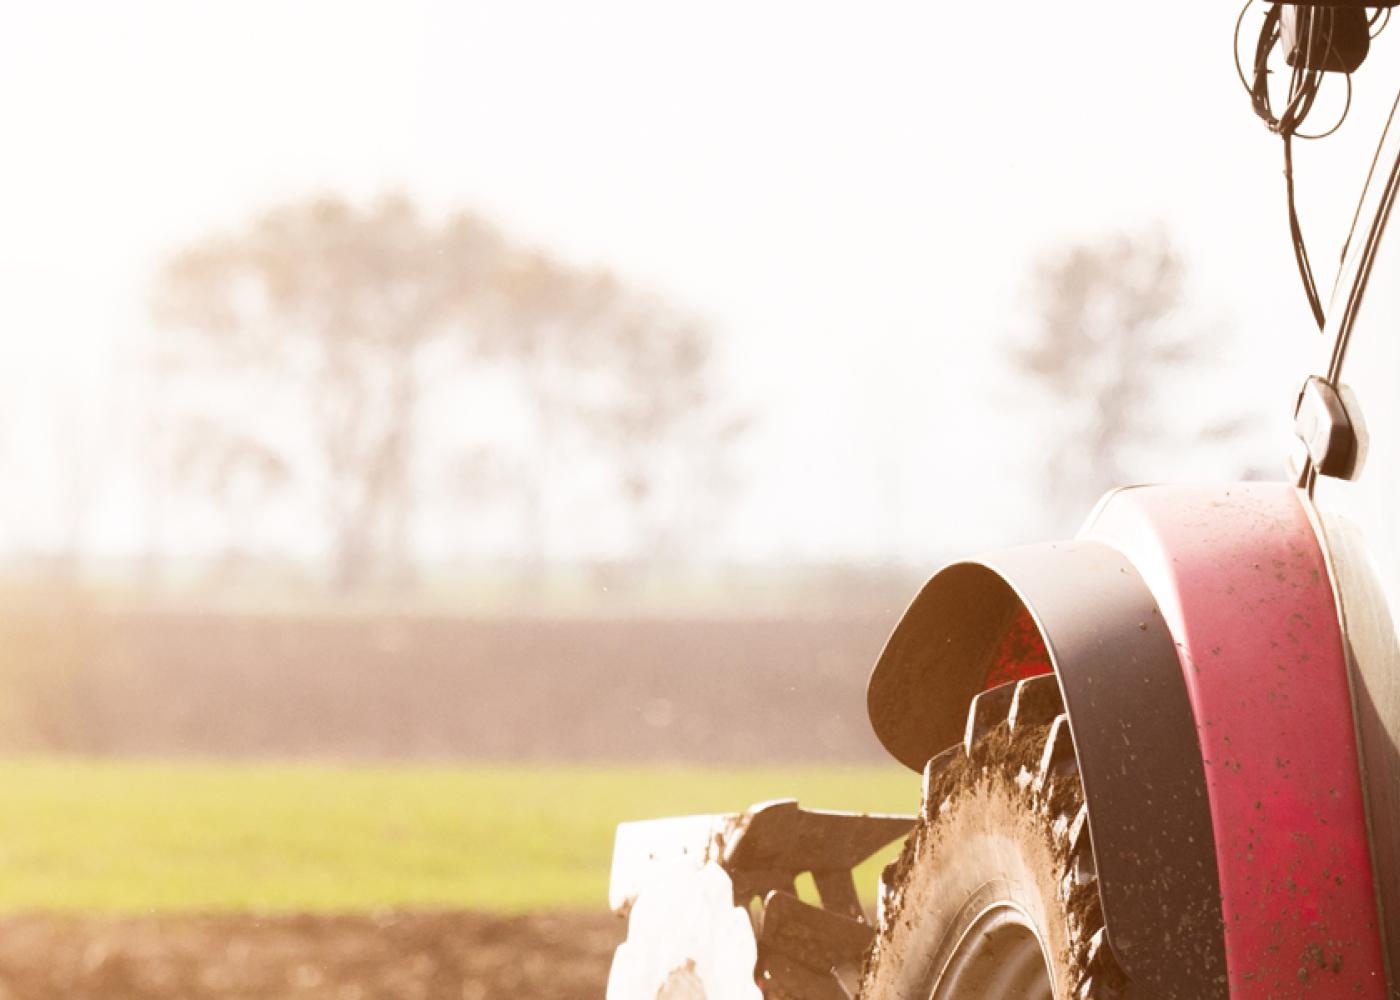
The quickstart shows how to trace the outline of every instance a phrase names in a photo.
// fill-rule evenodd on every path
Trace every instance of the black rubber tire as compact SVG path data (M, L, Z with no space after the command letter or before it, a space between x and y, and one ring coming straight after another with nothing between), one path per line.
M973 703L964 743L934 758L927 769L921 822L883 878L878 933L862 976L861 1000L999 1000L1107 1000L1118 995L1123 979L1106 943L1081 783L1053 678L1043 676L984 693Z

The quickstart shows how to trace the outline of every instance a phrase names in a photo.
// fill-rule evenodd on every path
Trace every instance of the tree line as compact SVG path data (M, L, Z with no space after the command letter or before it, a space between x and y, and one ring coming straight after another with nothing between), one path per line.
M617 513L612 550L624 558L667 552L683 544L692 525L681 522L686 511L711 509L725 491L725 463L744 426L717 388L714 341L702 321L600 269L581 268L519 243L476 214L460 212L434 220L401 195L361 207L333 196L275 207L242 229L212 235L177 252L160 273L153 294L160 415L154 426L152 460L168 488L219 520L229 538L228 557L293 494L303 502L300 530L314 533L337 590L412 580L422 545L414 533L424 504L443 503L463 518L478 517L485 498L502 499L495 521L521 539L528 566L543 567L571 512L559 494L590 483L593 502Z
M578 266L518 241L473 212L431 215L397 195L363 205L328 196L276 206L243 225L205 236L171 255L152 283L145 431L139 437L151 566L164 554L199 553L203 581L216 586L258 569L305 579L308 568L340 592L415 582L426 562L492 563L533 586L560 562L621 564L624 570L704 552L712 528L742 484L736 455L747 425L723 392L713 332L697 317L603 269ZM1196 426L1172 403L1175 369L1196 367L1214 341L1187 312L1183 258L1163 233L1151 231L1069 242L1049 248L1028 272L1026 310L1002 349L1002 369L1027 420L1024 440L1002 443L1031 453L1044 469L1001 485L1028 491L1052 533L1070 533L1103 490L1161 467L1162 449L1226 442L1247 428L1247 420ZM97 491L107 492L107 456L87 446L76 463L66 567L76 566ZM986 406L997 406L996 387L988 386Z

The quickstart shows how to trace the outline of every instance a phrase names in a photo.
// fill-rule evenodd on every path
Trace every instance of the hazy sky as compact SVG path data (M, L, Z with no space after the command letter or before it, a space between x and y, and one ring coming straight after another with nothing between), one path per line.
M752 483L717 551L747 556L833 555L922 557L1036 534L1028 413L999 374L998 348L1017 326L1025 270L1034 254L1071 237L1163 224L1191 261L1196 312L1225 331L1216 377L1199 379L1182 407L1239 407L1265 416L1258 441L1235 457L1172 448L1153 478L1228 474L1286 450L1289 392L1314 363L1315 345L1288 249L1278 144L1251 115L1230 57L1233 5L1063 4L964 5L517 0L507 3L126 3L11 5L0 41L0 120L5 152L0 193L0 513L13 537L58 538L73 472L63 454L103 455L129 402L99 389L146 326L146 296L161 256L212 228L236 226L267 204L329 190L365 198L399 188L435 209L466 205L579 262L606 265L710 318L735 392L759 421L743 459ZM1335 139L1299 150L1305 217L1322 286L1330 288L1337 251L1398 75L1381 64L1361 70L1351 121ZM118 485L102 506L94 533L109 550L134 544L137 503ZM1395 65L1397 38L1381 37L1373 63Z

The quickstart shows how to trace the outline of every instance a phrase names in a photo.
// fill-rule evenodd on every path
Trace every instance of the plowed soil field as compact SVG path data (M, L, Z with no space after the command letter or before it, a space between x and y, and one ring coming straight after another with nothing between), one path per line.
M0 1000L355 1000L487 1000L528 997L537 1000L584 1000L602 997L612 950L624 935L623 923L609 915L532 915L512 918L466 913L389 913L371 916L267 916L245 915L134 917L14 916L0 919Z
M258 759L701 762L709 763L876 762L888 759L870 732L865 709L865 681L899 610L886 613L809 619L622 620L488 620L383 616L269 616L155 612L72 617L0 615L0 752L36 751L122 757Z

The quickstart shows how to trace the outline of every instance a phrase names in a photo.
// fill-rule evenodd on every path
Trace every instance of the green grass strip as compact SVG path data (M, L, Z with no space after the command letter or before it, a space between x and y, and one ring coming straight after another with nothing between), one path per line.
M474 908L510 913L538 909L605 909L613 829L620 820L734 810L768 798L793 797L814 808L907 812L917 808L918 777L897 767L706 768L607 766L347 766L292 764L167 763L26 759L0 761L0 910L143 912L207 910L362 911L391 907ZM868 894L887 852L857 874Z

